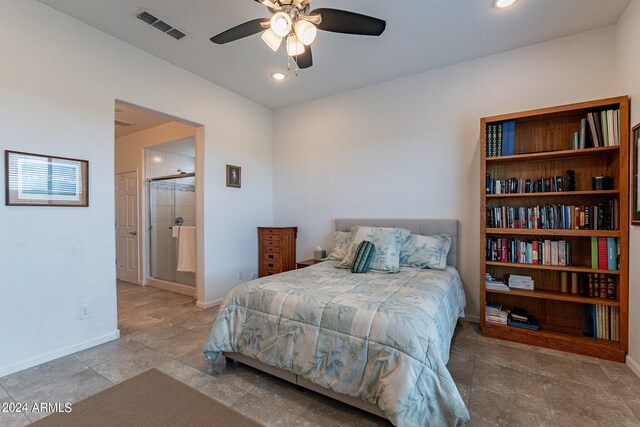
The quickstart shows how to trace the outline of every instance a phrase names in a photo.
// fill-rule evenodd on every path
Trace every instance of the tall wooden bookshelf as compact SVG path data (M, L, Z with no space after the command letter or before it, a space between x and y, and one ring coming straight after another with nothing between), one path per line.
M625 96L484 118L480 122L481 136L481 241L480 302L482 335L617 361L624 361L628 346L628 243L629 221L628 190L629 180L629 98ZM566 205L597 204L614 198L619 206L618 226L617 230L487 228L487 208L503 206L526 207L561 204ZM566 240L572 244L573 261L571 266L512 263L486 260L486 237L497 238ZM594 148L571 149L571 134L580 130L580 122L589 113L605 111L611 109L620 109L619 129L620 145ZM575 191L498 194L486 194L486 173L497 179L521 179L565 175L568 170L575 170ZM617 280L617 299L600 299L577 294L561 292L561 272L577 273L582 284L589 273L607 273ZM619 341L587 337L586 304L596 304L619 308ZM537 317L541 330L535 331L486 322L485 302L523 308ZM486 125L515 120L514 155L487 157L485 150L487 142ZM619 270L598 270L591 267L591 236L619 238ZM510 274L529 275L535 280L535 290L496 291L485 289L485 272L501 279ZM591 178L598 175L613 176L613 190L593 190Z

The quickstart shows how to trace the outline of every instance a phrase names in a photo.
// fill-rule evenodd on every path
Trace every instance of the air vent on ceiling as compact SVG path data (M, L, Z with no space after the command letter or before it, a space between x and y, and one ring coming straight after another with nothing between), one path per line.
M167 34L173 37L178 40L179 40L186 36L183 32L174 28L167 32Z
M137 15L138 18L143 21L149 24L154 24L157 20L158 22L158 18L145 11L140 11Z
M184 32L175 28L171 25L153 15L144 9L140 9L136 15L137 18L146 23L160 30L166 34L176 39L176 40L180 40L186 36Z

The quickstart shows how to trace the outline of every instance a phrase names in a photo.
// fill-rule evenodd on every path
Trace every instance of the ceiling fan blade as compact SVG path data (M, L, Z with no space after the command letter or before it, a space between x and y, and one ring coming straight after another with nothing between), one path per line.
M327 8L321 8L310 11L310 15L321 15L322 20L318 27L321 30L339 33L360 35L379 36L385 31L386 26L386 22L380 19L352 12Z
M305 52L295 57L294 58L299 68L302 69L310 68L313 64L311 48L311 46L305 46Z
M269 24L269 19L261 18L246 22L223 32L211 38L211 41L217 44L224 44L247 37L265 30L266 27L262 24Z
M282 9L281 8L281 6L279 6L271 1L272 0L254 0L257 2L271 9L278 10Z

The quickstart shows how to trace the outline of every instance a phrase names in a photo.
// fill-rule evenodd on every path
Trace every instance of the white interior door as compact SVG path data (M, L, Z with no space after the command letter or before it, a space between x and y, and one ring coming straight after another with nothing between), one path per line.
M138 234L137 193L138 189L136 172L130 172L116 175L116 247L116 255L117 277L120 280L136 283L138 283L138 268L139 238Z

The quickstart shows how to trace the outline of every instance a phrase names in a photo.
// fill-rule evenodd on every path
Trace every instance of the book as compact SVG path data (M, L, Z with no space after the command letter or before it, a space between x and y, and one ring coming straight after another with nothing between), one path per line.
M591 239L591 265L592 269L598 269L598 242L597 237L592 236Z
M495 125L496 127L496 142L496 156L501 156L502 154L503 140L503 123L499 123Z
M618 247L617 243L616 238L612 237L606 237L607 245L607 270L617 270L617 247Z
M602 145L606 147L610 145L609 142L609 137L607 119L607 115L606 111L601 111L600 114L600 120L603 138L604 144Z
M560 265L559 264L559 252L558 248L559 246L557 241L552 241L551 244L551 265L556 266Z
M594 148L595 148L599 147L599 143L597 129L595 125L594 117L594 113L588 113L587 116L587 120L589 124L589 126L591 137L592 144Z
M579 149L583 149L586 147L587 127L587 120L583 118L580 122L579 142L578 147Z
M605 146L603 134L601 124L601 120L600 115L598 112L594 112L592 113L597 132L599 144L599 147L603 147Z
M607 237L598 237L598 245L597 249L598 259L598 268L607 270L607 263L608 265L607 256Z
M607 299L608 290L608 286L607 279L605 274L599 274L598 276L599 290L599 298L603 299Z
M613 110L608 110L606 111L607 121L607 127L609 146L615 146L616 144L615 140L614 129Z
M539 330L540 327L534 315L528 314L524 320L515 317L513 313L509 313L507 323L508 326L513 327L532 330Z
M610 275L607 275L607 299L614 300L618 299L617 298L616 281L614 277Z

